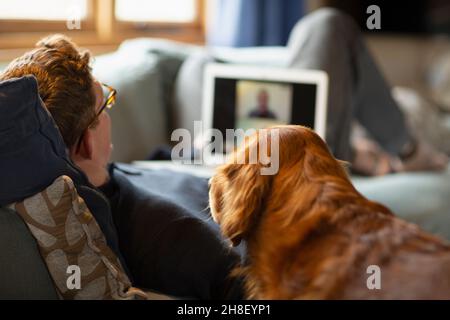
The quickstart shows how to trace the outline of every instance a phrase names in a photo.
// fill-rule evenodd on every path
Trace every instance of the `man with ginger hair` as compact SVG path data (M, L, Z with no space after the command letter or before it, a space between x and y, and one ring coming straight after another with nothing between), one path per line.
M111 87L101 83L91 75L90 52L81 50L67 37L60 35L53 35L38 42L35 49L14 60L0 75L0 81L32 75L37 79L39 94L57 124L72 162L86 175L91 187L108 199L110 210L110 217L100 216L94 208L90 208L104 234L109 245L121 259L132 281L134 286L178 297L205 299L238 299L242 297L241 283L238 279L229 277L231 270L240 262L238 254L230 249L217 232L213 230L193 212L175 203L134 185L127 179L127 175L119 170L115 165L109 165L112 147L111 138L111 119L106 111L114 104L116 91Z

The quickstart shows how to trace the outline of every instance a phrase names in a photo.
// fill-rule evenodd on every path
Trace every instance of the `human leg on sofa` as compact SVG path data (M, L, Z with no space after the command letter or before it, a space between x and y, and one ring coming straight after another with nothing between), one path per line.
M380 175L393 171L438 170L443 169L448 161L447 157L428 146L425 142L418 140L408 130L404 116L391 94L389 87L375 63L366 46L359 28L349 16L334 9L321 9L307 16L297 23L292 32L288 44L290 52L289 66L295 68L321 69L327 72L329 77L328 121L327 126L327 142L336 157L353 162L354 167L363 173L370 175ZM376 143L368 143L367 139L357 138L351 143L351 127L354 120L358 121L367 131ZM417 152L410 152L414 147Z

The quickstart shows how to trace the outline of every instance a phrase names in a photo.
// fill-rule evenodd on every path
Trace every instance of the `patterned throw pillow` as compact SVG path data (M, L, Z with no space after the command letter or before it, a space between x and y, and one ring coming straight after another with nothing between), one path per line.
M67 176L61 176L43 191L21 202L13 203L9 207L17 212L24 220L32 234L36 238L40 251L61 298L66 299L132 299L138 297L147 298L146 294L138 289L133 288L119 260L108 246L101 230L82 198L78 195L72 180ZM79 289L72 277L77 275L73 270L78 270L80 275Z

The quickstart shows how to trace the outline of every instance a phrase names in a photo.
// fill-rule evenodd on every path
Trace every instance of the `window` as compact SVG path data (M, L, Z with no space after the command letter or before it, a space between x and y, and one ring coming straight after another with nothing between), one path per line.
M68 1L54 0L38 0L40 1L32 0L0 0L0 19L11 20L36 20L53 21L51 20L65 21L75 14L81 19L86 19L88 11L88 0L72 0Z
M45 33L58 32L64 32L68 30L67 21L79 21L85 31L92 31L94 27L93 19L92 15L93 11L93 4L92 0L42 0L38 1L34 0L0 0L0 49L3 47L19 47L28 42L25 38L27 33L32 34L39 32Z
M116 46L127 38L140 37L152 37L165 38L187 42L200 43L204 42L203 9L206 0L0 0L0 51L7 49L28 48L32 47L37 40L50 33L65 33L81 46L111 47Z
M118 20L122 21L145 22L158 22L181 23L189 23L194 22L197 18L197 1L193 0L116 0L115 5L115 15Z

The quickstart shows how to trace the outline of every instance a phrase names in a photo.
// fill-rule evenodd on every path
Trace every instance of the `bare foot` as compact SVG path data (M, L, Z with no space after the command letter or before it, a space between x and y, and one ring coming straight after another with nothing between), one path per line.
M369 138L365 137L358 137L353 139L352 144L353 154L352 167L352 171L357 174L367 176L380 176L399 171L403 168L399 159L388 154L375 142Z
M446 169L448 165L449 160L448 156L441 152L437 150L429 144L422 140L418 140L415 150L412 154L402 161L402 171L441 171Z

